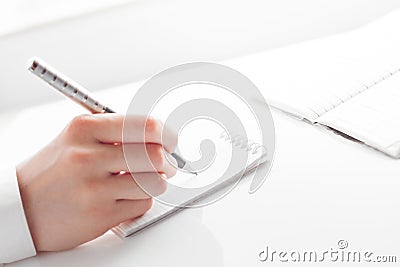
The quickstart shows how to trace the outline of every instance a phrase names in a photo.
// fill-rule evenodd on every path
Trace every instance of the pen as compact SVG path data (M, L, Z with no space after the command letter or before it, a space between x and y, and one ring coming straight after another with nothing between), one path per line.
M82 106L88 110L93 113L116 113L113 110L97 101L91 92L69 79L64 75L59 72L49 65L45 63L41 60L37 58L35 58L28 62L28 70L47 83L59 92L70 99ZM174 152L170 154L177 162L178 168L185 170L193 174L197 175L197 172L194 171L180 155Z

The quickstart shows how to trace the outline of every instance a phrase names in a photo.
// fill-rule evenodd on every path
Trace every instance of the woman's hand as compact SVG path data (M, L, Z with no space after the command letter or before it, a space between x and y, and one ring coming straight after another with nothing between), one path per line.
M132 176L147 188L151 189L152 195L164 193L166 186L166 182L163 178L175 175L176 170L164 156L163 149L169 152L174 151L177 141L176 135L172 134L162 135L162 126L158 121L151 119L146 121L145 117L135 116L126 117L125 127L129 127L130 136L124 138L124 153L130 153L130 158L134 158L135 162L129 163L129 170L124 157L122 134L124 119L122 115L112 114L80 115L68 125L59 136L31 158L17 167L17 175L24 208L31 234L37 251L55 251L67 249L80 245L101 235L111 228L126 220L140 216L150 209L152 205L152 198L138 186Z

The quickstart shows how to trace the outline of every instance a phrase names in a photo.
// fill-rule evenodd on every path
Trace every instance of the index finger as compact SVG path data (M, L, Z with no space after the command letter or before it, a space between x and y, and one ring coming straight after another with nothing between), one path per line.
M118 114L113 114L96 114L92 115L95 121L92 126L91 130L93 137L102 143L114 144L115 143L153 143L162 145L170 154L175 150L177 143L177 134L163 125L159 120L140 115L129 115L125 116Z

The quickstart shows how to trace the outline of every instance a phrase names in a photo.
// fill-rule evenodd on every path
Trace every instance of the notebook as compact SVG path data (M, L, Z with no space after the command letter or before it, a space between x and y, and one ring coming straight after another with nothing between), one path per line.
M170 179L174 185L183 186L182 188L191 188L196 187L196 191L184 195L180 194L176 199L176 192L169 186L164 194L159 198L163 200L173 198L178 205L170 205L155 198L152 208L146 213L140 217L124 222L113 228L112 231L122 238L130 236L158 222L172 214L201 202L209 197L219 193L219 196L222 197L231 190L233 190L235 185L247 174L266 161L271 162L271 156L264 147L253 142L236 135L229 136L226 132L222 132L215 143L218 154L222 156L213 162L212 166L205 171L200 173L196 176L182 172L178 172L177 175ZM230 158L230 153L245 153L248 157L247 166L243 169L237 164L233 164L231 168L224 170ZM203 186L198 183L203 183L208 181L211 183ZM214 178L219 178L215 182L211 182ZM251 178L247 176L245 179ZM227 172L220 176L225 171Z
M224 63L238 70L250 78L260 89L269 103L275 108L304 121L321 126L350 139L367 145L394 158L400 159L400 35L400 8L391 13L367 25L352 31L279 49L232 60Z

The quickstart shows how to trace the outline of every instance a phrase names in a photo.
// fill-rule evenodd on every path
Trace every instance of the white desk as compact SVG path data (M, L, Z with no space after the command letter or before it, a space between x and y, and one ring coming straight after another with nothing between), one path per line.
M343 239L348 241L350 250L367 250L384 255L396 255L400 261L398 252L400 216L400 200L398 193L400 182L400 162L392 159L361 145L353 143L318 128L274 112L276 128L277 144L275 162L268 180L255 195L247 194L248 184L242 184L221 201L204 208L184 211L126 240L121 240L113 234L109 233L87 244L72 250L58 253L43 253L35 257L8 266L97 266L260 266L268 263L258 261L258 255L267 244L272 249L325 251L337 247L338 240ZM46 127L50 136L60 130L71 116L61 115L57 120L48 112L43 115L42 111L52 109L56 113L62 110L58 104L38 108L35 112L21 113L24 119L31 117L30 121L26 126L31 140L21 139L27 132L14 135L20 142L13 145L13 150L5 143L5 151L17 151L21 153L35 149L45 143L48 137L37 135L44 131L39 127ZM82 110L78 107L71 112L76 115ZM116 103L117 99L109 99L111 106ZM115 90L117 95L123 91ZM34 147L28 147L32 142Z

